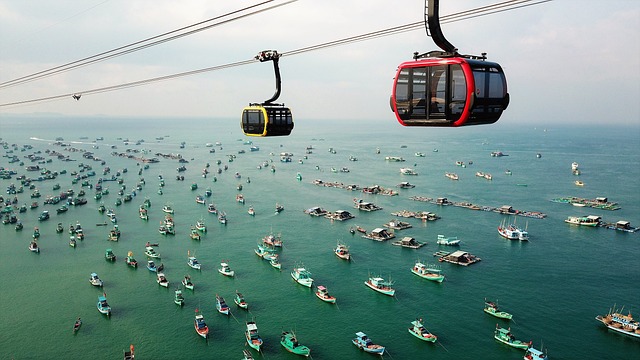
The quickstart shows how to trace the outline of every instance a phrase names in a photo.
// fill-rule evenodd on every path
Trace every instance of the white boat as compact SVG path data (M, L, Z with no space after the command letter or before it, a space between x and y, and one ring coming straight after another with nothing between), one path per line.
M235 273L235 271L231 269L228 263L222 262L220 264L220 268L218 268L218 272L225 276L234 277Z
M602 322L608 329L627 335L637 338L640 338L640 322L636 321L632 316L630 312L626 315L622 314L623 309L610 309L607 315L600 315L596 316L596 320Z
M387 281L380 277L371 277L364 283L371 289L386 295L391 296L395 296L395 289L392 288L393 282L391 281Z
M103 285L103 281L98 277L97 273L91 273L90 276L90 283L94 286L102 287Z
M446 174L445 172L445 176L450 179L453 180L459 180L459 178L457 174L453 173L451 173L447 172Z
M187 261L188 266L192 268L197 270L201 270L201 265L198 261L194 256L188 256L188 263Z
M418 175L418 174L414 169L406 167L407 168L402 168L400 169L400 173L404 175Z
M159 258L162 256L156 252L155 251L153 247L149 246L148 245L145 249L145 253L148 257L155 258Z
M346 260L350 260L350 254L349 249L346 245L339 243L338 242L337 246L334 251L336 255L337 256L342 259Z
M297 282L302 285L307 287L311 287L313 282L313 280L311 277L311 273L303 267L297 267L299 268L294 268L292 272L291 273L292 278Z
M456 246L460 245L460 240L456 237L445 237L444 235L438 234L437 244L441 245Z
M596 227L597 226L601 223L601 218L598 216L590 215L586 217L577 217L571 216L569 217L565 220L564 221L570 224L577 225Z
M519 228L515 223L506 225L504 221L498 226L498 231L500 235L507 239L512 240L528 241L529 237L528 236L528 232L524 229Z
M160 286L167 287L169 286L169 283L164 274L165 273L157 273L157 282Z
M192 283L189 275L187 275L183 278L182 283L182 285L186 287L185 288L190 290L194 290L194 284Z

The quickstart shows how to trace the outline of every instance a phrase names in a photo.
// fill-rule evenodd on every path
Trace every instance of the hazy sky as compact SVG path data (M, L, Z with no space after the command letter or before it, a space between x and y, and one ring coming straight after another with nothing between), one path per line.
M512 102L500 121L512 123L523 122L640 124L640 0L556 0L544 4L442 25L445 36L463 53L488 53L489 60L501 63L506 73ZM290 4L169 42L57 75L0 90L0 103L10 102L77 92L250 59L261 49L274 49L283 52L423 20L423 0L300 0ZM251 5L258 1L154 0L0 0L0 83L87 57ZM413 51L435 50L436 46L422 28L414 31L281 58L280 63L283 85L280 101L291 108L296 119L395 119L389 107L389 97L397 64L411 59ZM117 91L83 96L79 102L70 98L33 104L0 108L0 115L22 113L49 112L73 115L238 117L245 104L267 100L275 91L272 63L255 63ZM495 0L441 0L441 16L499 2Z

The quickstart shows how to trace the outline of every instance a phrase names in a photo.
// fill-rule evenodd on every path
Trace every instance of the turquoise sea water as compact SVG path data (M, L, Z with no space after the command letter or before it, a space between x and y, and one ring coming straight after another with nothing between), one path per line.
M0 137L9 144L32 145L33 149L13 152L26 162L22 167L1 156L0 165L33 177L24 167L32 164L22 157L37 151L57 150L78 161L39 164L53 171L68 170L54 180L34 183L43 195L39 208L17 215L26 227L17 233L12 225L0 225L0 359L117 359L133 343L138 359L240 359L246 346L244 338L245 320L254 319L265 342L262 355L254 354L257 359L295 359L279 345L281 331L296 331L300 343L310 347L313 359L370 359L350 343L356 331L364 331L376 342L386 346L390 359L522 359L523 351L506 347L492 338L496 323L510 328L516 337L547 349L551 359L631 358L640 354L639 340L607 331L594 317L607 312L614 304L640 316L640 233L626 233L600 228L574 227L563 222L568 216L597 215L610 222L627 220L640 227L640 132L639 128L573 127L499 124L461 129L405 129L393 122L350 122L298 121L291 137L251 139L261 150L250 153L236 120L174 119L12 118L0 117ZM105 167L52 143L60 136L74 148L92 151L114 171L128 169L121 177L130 192L142 176L147 183L132 201L116 207L117 182L105 182L111 193L101 200L116 212L122 235L119 242L107 242L108 226L94 226L108 219L98 212L92 190L86 188L88 203L56 215L56 205L42 205L45 196L59 193L51 188L55 183L78 192L81 184L72 185L70 173L81 163L91 165L98 175L90 179L94 185ZM403 210L436 212L442 219L430 223L405 218L414 228L396 232L399 237L410 236L428 244L417 251L368 240L348 232L356 224L371 230L394 218L390 212ZM517 224L527 226L531 239L527 244L501 239L495 228L504 220L515 220L504 215L409 200L415 195L496 207L504 205L548 214L544 219L517 217ZM416 260L436 263L433 252L450 249L435 243L438 233L462 239L461 248L483 259L469 268L441 262L446 278L442 285L424 280L409 272ZM142 148L152 153L180 153L187 161L184 181L176 181L178 160L162 159L138 175L140 163L110 153ZM405 180L417 185L392 197L316 186L313 179L390 188ZM281 273L254 254L257 242L270 232L282 233ZM289 273L299 262L311 271L316 285L325 285L337 299L337 306L321 302L311 290L294 283ZM170 288L158 287L154 274L145 269L144 243L158 242ZM620 204L621 210L609 211L550 202L562 196L605 197ZM352 211L357 217L344 223L306 216L302 210L315 206ZM113 314L109 320L95 309L97 298L103 291L87 283L91 271L102 277ZM392 298L375 292L363 285L370 273L395 280L396 296ZM194 198L208 187L214 191L210 201L227 213L228 225L221 225ZM56 223L82 223L86 237L75 249L68 246L68 233L55 234ZM410 322L419 316L439 340L434 344L421 342L407 332ZM175 208L176 236L161 236L157 230L166 202ZM173 304L173 292L185 274L190 274L196 286L195 292L183 291L187 302L182 309ZM510 323L483 313L483 298L497 299L503 309L515 315ZM211 328L208 342L193 330L194 310L198 308ZM199 243L188 238L189 227L202 217L209 227ZM338 240L350 246L353 262L338 259L332 252ZM377 204L385 209L369 213L353 209L354 197ZM40 255L26 250L35 225L41 227ZM223 295L232 308L229 318L215 311L215 294ZM236 289L246 295L250 312L238 309L232 301ZM138 218L138 207L148 197L152 203L148 223ZM237 273L233 279L222 276L215 269L225 259ZM199 273L186 265L187 251L193 252L204 266ZM142 266L128 269L123 260L130 249ZM116 264L104 261L105 248L112 248L118 257ZM31 203L30 189L17 195L18 205ZM246 205L235 202L237 184L242 184ZM50 210L52 219L39 223L36 218L42 210ZM71 331L76 317L83 318L83 326L75 336ZM293 152L291 163L280 163L279 152ZM419 176L400 175L399 168L414 167ZM474 176L476 170L493 174L492 182ZM571 175L571 162L579 162L582 175ZM257 168L265 161L272 161L276 172ZM158 195L159 174L165 178L164 195ZM385 161L384 156L402 156L404 163ZM7 186L19 180L0 180L3 197ZM444 172L457 172L460 181L446 179ZM350 173L332 173L331 168L349 167ZM274 214L276 201L286 207L282 214ZM490 157L491 151L501 151L510 156ZM213 174L200 176L207 162ZM219 142L212 154L204 144ZM256 210L255 218L246 213L251 204ZM462 169L455 161L474 162ZM217 168L226 165L229 169L216 175ZM304 160L306 146L314 147ZM583 188L573 184L578 179L584 182Z

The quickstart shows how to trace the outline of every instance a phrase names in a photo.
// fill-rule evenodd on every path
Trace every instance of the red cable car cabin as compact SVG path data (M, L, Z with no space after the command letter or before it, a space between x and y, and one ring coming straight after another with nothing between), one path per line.
M405 126L430 126L453 127L468 125L490 124L496 122L507 107L509 102L506 79L503 71L499 64L478 59L455 56L451 57L438 57L422 58L400 64L395 77L391 100L391 106L399 122Z

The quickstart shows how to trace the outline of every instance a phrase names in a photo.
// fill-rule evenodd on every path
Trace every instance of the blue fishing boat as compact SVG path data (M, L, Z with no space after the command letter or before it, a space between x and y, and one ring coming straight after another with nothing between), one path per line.
M111 308L107 302L106 295L104 292L103 295L98 297L97 308L99 312L105 315L110 316L111 314Z
M408 329L409 333L420 339L424 341L433 342L437 341L437 336L429 332L424 326L421 319L417 319L411 322L413 326Z
M229 307L226 303L223 297L222 297L217 294L216 295L216 308L220 313L225 315L229 315L230 308Z
M292 278L298 283L302 285L307 287L311 287L313 283L313 279L311 277L311 273L303 267L298 267L293 269L291 273Z
M364 351L370 353L377 354L382 356L385 350L385 347L374 343L368 337L365 333L361 332L356 332L356 338L352 339L352 343L359 348Z
M249 346L258 351L260 351L262 344L263 346L263 339L259 336L258 331L257 324L253 321L247 321L246 324L246 329L245 334L246 340Z
M147 268L148 270L153 272L157 272L157 268L153 260L148 260L147 264Z

